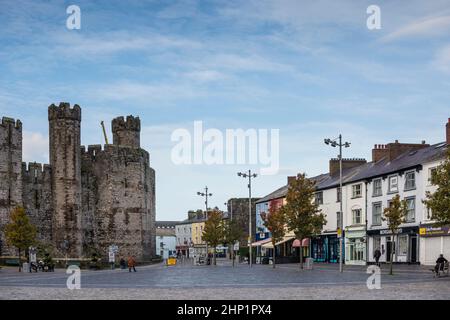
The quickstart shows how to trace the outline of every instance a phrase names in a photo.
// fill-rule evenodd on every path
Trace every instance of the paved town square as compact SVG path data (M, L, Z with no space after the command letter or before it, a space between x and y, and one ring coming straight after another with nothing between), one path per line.
M330 300L353 299L385 300L402 299L450 299L450 277L434 279L428 268L417 266L397 266L393 276L388 275L386 270L382 269L381 280L381 289L367 289L366 280L370 275L366 273L366 268L361 266L347 266L341 275L336 265L316 264L313 269L300 271L297 264L286 264L273 268L267 265L255 265L251 268L243 263L234 268L225 260L219 260L217 266L193 266L189 264L169 266L162 264L138 267L136 273L123 270L81 271L81 290L68 290L66 284L68 275L61 268L52 273L18 273L15 268L7 268L0 270L0 299L79 299L83 300L102 299L156 299L171 300L212 299L217 300L252 299L262 300L309 299L325 299Z
M150 301L143 301L149 313L171 312L162 305L219 305L246 305L245 312L226 315L250 316L249 306L291 304L282 310L309 317L308 310L331 317L360 315L352 307L379 300L420 300L450 300L450 1L377 1L230 0L226 1L177 0L123 1L0 0L0 269L0 300L12 306L19 300L157 300L158 308L149 308ZM360 300L349 308L313 308L299 308L300 300ZM186 308L171 315L197 316ZM364 313L391 314L371 306ZM121 308L129 318L135 310ZM30 307L34 317L42 315Z

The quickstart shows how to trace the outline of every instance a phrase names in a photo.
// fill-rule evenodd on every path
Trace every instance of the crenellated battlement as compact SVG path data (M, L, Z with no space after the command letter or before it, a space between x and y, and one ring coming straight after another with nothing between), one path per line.
M6 117L2 117L1 125L0 126L6 128L12 126L16 129L21 130L22 128L22 122L19 120L15 120L12 118Z
M81 109L79 105L77 104L73 105L73 107L70 106L70 103L65 102L61 102L58 107L54 104L51 104L48 108L48 120L65 119L69 119L74 120L81 121Z
M127 162L140 162L149 163L150 159L149 153L145 150L139 148L135 148L131 149L129 147L109 144L110 145L95 145L81 146L80 151L83 161L105 161L114 161L118 163Z
M51 177L51 166L48 164L44 164L35 162L31 162L27 163L26 162L22 162L22 175L24 179L29 178L35 178L40 179L45 176L49 178Z
M140 121L139 117L135 117L131 115L128 115L125 120L123 116L118 117L113 119L112 122L112 131L114 132L122 130L136 131L140 131L141 127L140 125Z

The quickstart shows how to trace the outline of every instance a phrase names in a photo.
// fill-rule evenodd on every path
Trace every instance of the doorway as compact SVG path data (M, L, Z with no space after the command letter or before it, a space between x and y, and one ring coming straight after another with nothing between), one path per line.
M386 240L386 260L387 262L391 262L391 252L393 249L391 237L387 237Z
M417 237L415 236L413 236L409 239L411 239L410 248L410 262L412 263L416 263L417 261Z

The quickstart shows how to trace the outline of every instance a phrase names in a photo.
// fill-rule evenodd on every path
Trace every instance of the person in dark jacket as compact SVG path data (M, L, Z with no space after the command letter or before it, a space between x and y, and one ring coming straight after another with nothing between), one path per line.
M379 260L381 256L381 252L379 248L377 248L374 253L374 258L377 266L380 266Z
M124 258L122 257L120 260L120 265L121 269L126 269L126 262Z
M448 262L447 259L444 258L443 254L440 254L439 258L436 261L435 269L435 273L438 274L439 270L443 270L444 266L444 264Z

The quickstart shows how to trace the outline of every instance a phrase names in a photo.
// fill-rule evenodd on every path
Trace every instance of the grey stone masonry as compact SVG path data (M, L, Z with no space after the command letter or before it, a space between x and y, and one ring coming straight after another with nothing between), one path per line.
M11 253L12 249L6 246L6 240L2 231L9 220L11 210L16 206L22 204L22 124L19 120L15 121L14 119L3 117L0 126L0 252Z
M119 249L118 256L134 255L138 261L150 260L155 254L155 171L150 166L150 157L148 152L140 148L140 121L138 117L118 117L112 121L113 144L103 146L99 145L81 146L81 108L77 105L71 106L67 103L61 103L57 106L53 104L48 107L50 164L30 163L22 163L22 124L9 118L4 118L0 127L0 227L8 223L11 210L16 206L23 206L38 231L38 240L49 245L55 249L55 255L62 257L66 255L70 258L90 257L94 251L106 260L109 246L115 244ZM14 254L13 250L5 246L4 232L0 229L0 255Z

